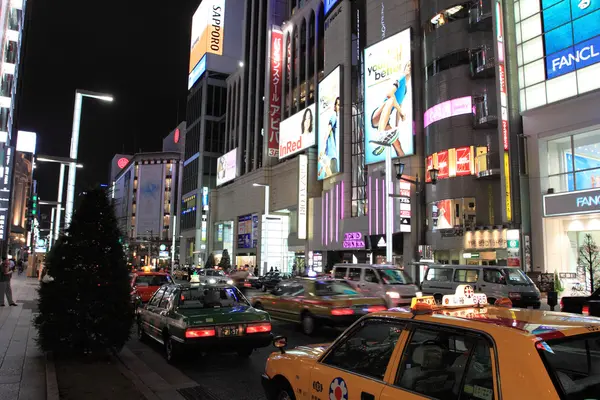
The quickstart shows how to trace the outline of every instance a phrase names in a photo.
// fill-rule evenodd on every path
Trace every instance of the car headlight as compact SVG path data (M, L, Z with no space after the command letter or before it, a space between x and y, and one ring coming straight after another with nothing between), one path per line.
M208 283L211 284L216 284L216 279L215 279L212 278L208 280Z
M230 279L226 281L227 284L232 285L233 285L234 281Z
M416 297L422 297L423 295L424 294L420 291L418 291L415 293Z
M393 299L397 299L400 298L400 294L397 292L386 292L386 295L389 297Z

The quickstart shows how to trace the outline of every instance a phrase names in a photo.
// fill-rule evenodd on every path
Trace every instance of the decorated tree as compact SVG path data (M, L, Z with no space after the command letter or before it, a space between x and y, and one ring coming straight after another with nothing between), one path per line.
M205 268L214 268L215 266L215 260L213 252L212 254L211 252L207 258L205 265Z
M108 350L119 349L128 341L133 317L130 298L129 273L124 256L123 248L119 240L120 234L112 205L109 201L107 192L102 189L94 189L86 192L64 236L59 238L46 259L47 272L54 279L41 284L39 291L39 313L35 320L35 324L38 330L38 343L43 350L63 354L79 355L84 354L100 354Z
M589 280L590 290L592 293L596 288L596 275L600 269L600 251L591 234L585 234L583 242L579 250L579 265L584 268L586 276Z
M224 271L228 271L231 267L231 262L229 254L227 249L223 250L222 256L219 262L218 266L224 270Z
M560 280L560 277L557 271L555 269L554 274L554 291L558 292L559 294L563 292L564 290L564 289Z

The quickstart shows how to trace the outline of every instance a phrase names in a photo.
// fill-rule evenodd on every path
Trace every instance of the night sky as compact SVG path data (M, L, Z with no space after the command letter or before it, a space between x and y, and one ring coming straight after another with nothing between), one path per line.
M138 0L60 0L30 0L29 28L25 51L19 121L19 129L34 131L38 134L37 154L68 157L73 117L74 93L77 88L113 94L115 101L111 104L92 99L84 99L79 150L79 160L85 167L78 170L77 181L78 192L98 183L108 184L109 166L114 154L123 152L130 154L139 151L160 151L163 138L181 121L185 120L185 109L191 18L200 1L149 2ZM38 164L34 177L38 182L38 192L42 200L56 201L59 164Z

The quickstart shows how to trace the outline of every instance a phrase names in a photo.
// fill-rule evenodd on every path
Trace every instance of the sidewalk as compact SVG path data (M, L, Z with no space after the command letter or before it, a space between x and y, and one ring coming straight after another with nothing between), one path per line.
M0 400L46 400L46 384L45 359L43 354L39 350L35 342L36 333L32 320L37 308L37 291L38 283L37 279L24 277L26 275L17 276L16 272L11 282L13 297L18 306L13 308L5 301L6 307L0 307Z

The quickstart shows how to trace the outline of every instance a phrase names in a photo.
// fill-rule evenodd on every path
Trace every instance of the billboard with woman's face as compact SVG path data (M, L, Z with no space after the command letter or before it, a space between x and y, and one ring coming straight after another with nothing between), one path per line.
M315 145L316 128L315 119L315 104L311 105L280 123L279 155L279 159L285 158Z
M341 163L340 156L341 121L339 120L340 112L340 101L341 67L338 67L319 83L318 110L318 179L321 180L328 178L340 172Z
M413 104L411 79L411 47L410 28L383 40L365 49L365 119L365 155L367 164L385 161L385 150L387 146L392 146L392 158L400 157L414 154Z

